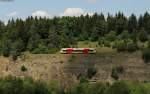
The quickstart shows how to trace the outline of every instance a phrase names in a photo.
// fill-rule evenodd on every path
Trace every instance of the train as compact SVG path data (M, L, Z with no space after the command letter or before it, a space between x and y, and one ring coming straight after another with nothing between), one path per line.
M60 51L61 54L95 54L96 53L96 49L94 48L62 48Z

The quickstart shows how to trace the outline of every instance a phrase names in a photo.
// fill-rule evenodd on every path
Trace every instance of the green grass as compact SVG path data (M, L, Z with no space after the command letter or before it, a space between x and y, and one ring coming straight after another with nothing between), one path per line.
M116 49L111 48L107 47L98 47L97 49L96 47L97 53L113 53L117 52Z
M116 52L116 49L113 49L109 47L100 47L98 44L98 42L84 41L80 41L79 43L78 41L77 47L80 48L96 48L98 54L99 53L112 53Z
M87 47L92 48L97 48L98 46L98 42L85 41L80 41L79 43L78 41L77 47L80 48L89 48Z

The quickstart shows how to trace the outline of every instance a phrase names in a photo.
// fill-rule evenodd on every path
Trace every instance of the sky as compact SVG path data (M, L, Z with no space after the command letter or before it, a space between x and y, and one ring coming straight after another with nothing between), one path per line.
M51 18L55 16L80 16L82 13L83 15L87 14L91 15L96 12L99 13L103 13L106 15L109 13L113 15L119 11L123 12L127 17L133 13L137 15L138 17L140 14L144 14L147 10L147 12L150 12L150 0L0 0L0 20L5 21L5 23L8 19L15 18L13 19L20 18L24 19L28 16L36 16L47 17Z

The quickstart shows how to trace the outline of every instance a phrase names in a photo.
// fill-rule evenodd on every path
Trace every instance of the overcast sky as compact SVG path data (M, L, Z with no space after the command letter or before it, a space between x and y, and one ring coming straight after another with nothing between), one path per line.
M44 16L48 17L59 16L78 16L82 14L87 14L91 15L95 12L107 14L109 12L110 14L114 14L119 11L125 12L123 13L127 16L128 16L132 13L138 15L142 14L147 11L150 12L150 0L5 0L0 0L0 20L6 21L11 18L17 18L17 17L21 18L25 18L28 16Z

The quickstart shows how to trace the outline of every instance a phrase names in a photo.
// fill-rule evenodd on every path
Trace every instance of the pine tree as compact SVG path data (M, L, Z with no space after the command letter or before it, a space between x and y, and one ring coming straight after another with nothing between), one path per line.
M135 15L133 14L129 17L128 26L128 30L130 33L135 32L135 31L137 28L137 20Z

